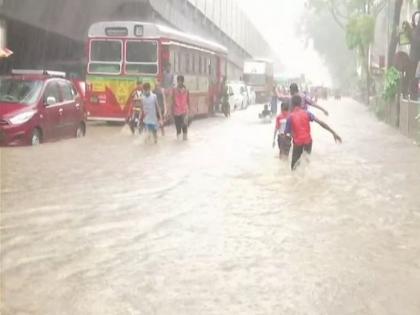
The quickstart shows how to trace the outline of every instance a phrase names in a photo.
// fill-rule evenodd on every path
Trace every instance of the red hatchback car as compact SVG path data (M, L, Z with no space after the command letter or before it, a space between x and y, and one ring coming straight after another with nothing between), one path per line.
M86 118L82 96L78 86L65 78L65 73L49 71L27 70L13 70L12 75L0 77L0 145L36 145L43 142L69 137L81 137L85 135L86 129Z

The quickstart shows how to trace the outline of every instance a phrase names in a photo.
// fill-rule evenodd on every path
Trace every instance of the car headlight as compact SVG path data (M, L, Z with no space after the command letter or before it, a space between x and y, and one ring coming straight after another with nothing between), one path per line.
M17 125L25 123L28 121L35 115L36 111L32 110L33 111L29 111L18 114L15 116L9 119L10 123L14 125Z

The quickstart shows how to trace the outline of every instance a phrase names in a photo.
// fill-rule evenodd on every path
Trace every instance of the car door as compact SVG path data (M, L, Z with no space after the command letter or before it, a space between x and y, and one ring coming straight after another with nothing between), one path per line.
M62 107L62 136L67 137L72 137L76 135L76 130L80 123L82 118L81 109L82 111L80 98L75 88L71 82L64 80L59 82L60 89L63 98Z
M51 81L47 83L44 91L43 98L44 111L42 117L42 129L44 140L55 139L59 138L62 133L62 120L63 112L61 95L58 83L55 81Z

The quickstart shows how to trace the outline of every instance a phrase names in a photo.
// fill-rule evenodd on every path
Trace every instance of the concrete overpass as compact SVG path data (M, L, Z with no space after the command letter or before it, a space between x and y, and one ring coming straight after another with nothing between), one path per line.
M229 66L228 71L230 78L240 78L243 61L254 56L260 56L272 57L271 49L251 22L238 6L237 0L0 0L0 25L3 29L6 39L7 46L16 53L9 61L0 63L0 71L5 72L11 67L53 67L82 74L84 62L84 42L86 38L88 27L94 22L104 20L131 19L163 23L184 31L194 33L218 42L226 46L229 51Z

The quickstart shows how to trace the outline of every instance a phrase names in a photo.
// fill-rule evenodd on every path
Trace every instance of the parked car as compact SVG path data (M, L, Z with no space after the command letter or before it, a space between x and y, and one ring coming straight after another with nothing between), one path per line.
M248 95L249 99L249 105L255 105L256 103L256 93L253 87L249 86L247 86Z
M239 81L230 81L232 82L228 82L228 91L230 96L229 101L232 110L241 109L245 109L248 107L249 103L248 91L246 86L243 82Z
M81 137L85 135L86 129L84 105L81 95L80 86L65 78L65 73L39 70L13 70L11 75L0 77L0 145L36 145L48 141L71 137Z

